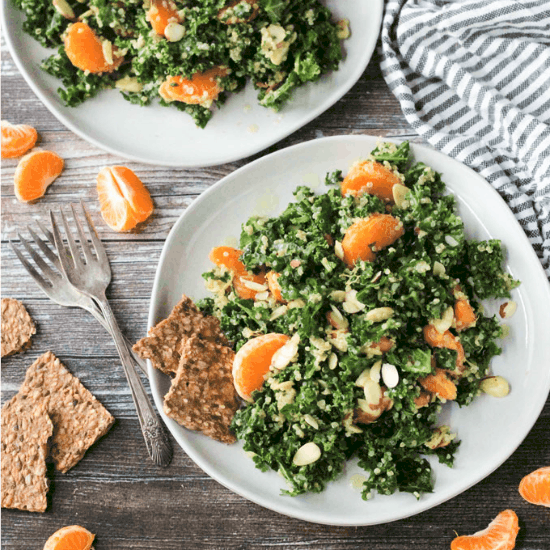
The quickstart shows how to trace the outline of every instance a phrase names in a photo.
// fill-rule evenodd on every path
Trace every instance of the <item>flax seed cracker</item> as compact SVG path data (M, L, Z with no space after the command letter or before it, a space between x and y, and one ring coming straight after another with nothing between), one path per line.
M32 319L23 304L17 300L10 298L2 298L1 303L1 327L2 331L1 338L1 357L11 355L29 348L31 344L31 336L36 333L36 328Z
M180 360L182 347L188 338L197 335L206 340L226 345L228 343L219 326L219 320L211 316L205 316L200 312L191 299L184 295L173 309L168 318L162 321L149 330L149 335L136 343L133 347L134 351L144 359L150 359L154 367L167 374L176 373Z
M47 500L46 496L49 484L46 475L46 457L48 453L48 440L53 432L53 426L44 403L36 402L31 398L23 395L17 394L3 406L1 418L1 507L6 508L14 508L36 512L45 512L47 505Z
M80 461L89 447L107 432L114 422L114 418L92 394L66 368L52 352L46 352L28 369L20 393L28 396L45 405L54 425L54 430L50 452L57 470L66 472Z
M212 438L225 443L234 443L236 439L229 427L240 402L233 384L232 367L235 354L230 348L193 336L183 346L178 371L170 389L164 400L164 410L167 415L186 428L199 431Z

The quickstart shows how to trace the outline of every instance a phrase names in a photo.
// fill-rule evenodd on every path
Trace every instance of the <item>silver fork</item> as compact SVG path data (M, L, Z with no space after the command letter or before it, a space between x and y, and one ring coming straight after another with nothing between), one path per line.
M142 431L149 454L155 463L161 466L167 466L171 461L172 449L165 431L148 397L139 375L132 367L130 354L105 294L106 289L111 282L111 271L108 258L90 217L81 200L81 205L95 255L95 257L72 204L71 208L80 243L80 250L78 246L62 209L60 213L68 242L69 250L64 246L61 234L53 212L50 211L54 239L62 270L72 285L78 290L92 299L98 304L109 327L122 363L123 368L128 381Z
M78 291L68 280L64 275L57 255L48 245L31 227L26 226L35 244L56 269L52 269L21 234L18 234L19 241L41 272L39 273L10 239L10 246L26 270L45 294L54 302L64 307L79 307L91 313L98 322L108 331L110 330L99 308L92 299ZM144 361L132 351L132 345L125 337L125 342L135 363L147 377L147 372ZM38 226L49 243L55 248L54 236L41 222L37 221Z

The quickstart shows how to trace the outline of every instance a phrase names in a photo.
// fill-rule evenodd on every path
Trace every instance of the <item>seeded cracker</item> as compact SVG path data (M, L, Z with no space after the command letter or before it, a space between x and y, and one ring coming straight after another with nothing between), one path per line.
M48 481L46 475L46 459L48 448L47 442L53 431L53 426L44 404L37 402L18 393L2 407L1 430L1 507L6 508L14 508L36 512L45 512L47 505Z
M34 322L21 302L11 298L2 298L1 303L1 327L2 331L1 338L1 357L11 355L29 348L31 344L31 336L36 333Z
M50 452L57 470L66 472L80 461L87 449L108 431L114 422L114 418L92 394L62 364L52 352L46 352L28 369L20 393L26 395L45 405L54 425L54 431Z
M167 415L186 428L199 431L212 438L225 443L232 443L237 440L229 428L234 415L239 406L239 399L233 385L232 366L235 353L229 348L199 338L195 336L186 341L183 347L178 372L164 401L164 410Z
M229 345L220 328L218 319L211 316L205 316L200 312L191 299L184 295L174 308L167 319L163 320L150 330L148 336L138 341L133 347L134 351L144 359L150 359L154 367L167 374L177 372L181 354L181 349L186 339L196 335L206 340L219 343L223 345Z

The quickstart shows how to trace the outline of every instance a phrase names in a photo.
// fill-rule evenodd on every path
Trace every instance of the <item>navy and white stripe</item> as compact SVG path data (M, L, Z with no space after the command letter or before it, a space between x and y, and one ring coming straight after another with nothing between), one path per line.
M504 198L527 234L550 278L550 0L388 0L382 30L382 70L389 87L400 102L403 112L411 126L435 148L468 165L482 175Z

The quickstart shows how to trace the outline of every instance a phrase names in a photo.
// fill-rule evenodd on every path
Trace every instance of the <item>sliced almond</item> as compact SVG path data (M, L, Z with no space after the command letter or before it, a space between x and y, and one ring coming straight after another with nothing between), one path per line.
M341 242L340 241L336 241L334 247L335 253L337 257L341 260L345 259L344 258L344 250Z
M433 267L433 271L434 275L438 276L442 277L441 276L445 275L446 271L444 265L437 261L435 261Z
M345 293L345 300L342 307L346 312L351 314L356 313L364 309L366 306L357 299L357 290L350 290Z
M331 325L338 330L343 330L349 328L349 322L335 306L331 304L331 309L332 311L328 313L328 319Z
M136 93L141 91L143 88L143 84L139 83L136 77L126 76L116 81L115 86L119 89L123 91Z
M308 442L299 448L293 458L293 463L297 466L305 466L311 464L315 462L319 459L321 455L321 451L317 444L313 442Z
M304 300L300 299L296 299L291 301L287 303L289 309L297 308L301 308L305 307L306 304L305 304Z
M295 334L288 342L276 351L272 358L270 368L280 370L284 369L297 356L298 350L298 344L300 340L299 334Z
M388 363L383 363L381 370L381 375L385 385L389 388L395 388L399 382L399 374L396 367L392 364Z
M332 299L338 302L344 302L346 298L346 292L337 290L336 291L332 291L330 294L331 299Z
M341 352L346 353L348 349L347 340L348 328L344 329L340 329L331 331L329 335L329 340L332 346Z
M360 374L355 383L356 386L360 387L364 387L366 382L371 379L370 374L370 370L371 369L367 368Z
M261 292L258 292L255 296L255 300L260 301L264 301L268 299L269 297L269 292L265 291Z
M273 311L270 317L270 321L276 320L277 319L282 316L287 312L288 308L286 305L281 305Z
M380 381L381 375L382 361L380 360L375 363L370 370L370 378L375 382L379 383Z
M444 240L448 245L453 247L458 246L459 242L453 237L449 235L447 235Z
M329 357L328 365L330 370L334 370L336 367L338 363L338 357L335 353L331 353Z
M75 14L73 10L66 0L53 0L52 4L58 13L67 19L71 20L75 18Z
M243 284L245 286L249 289L258 292L262 292L268 290L268 287L265 285L263 285L247 279L243 277L240 277L240 280Z
M515 313L517 309L517 304L515 301L511 300L501 305L499 309L500 316L505 319L511 318Z
M448 330L452 325L454 317L454 310L452 306L449 306L444 312L441 319L434 319L429 322L436 328L436 329L441 335Z
M374 309L370 311L366 314L366 319L373 322L381 322L388 319L393 316L394 312L393 308L387 307L380 307Z
M503 397L507 396L510 392L510 388L509 384L507 380L501 376L494 376L483 379L480 385L480 389L485 393L494 397Z
M319 429L319 425L317 421L313 416L309 414L305 414L304 417L303 416L305 422L315 429Z
M364 389L365 399L369 406L373 406L378 405L383 396L381 386L377 383L368 378L363 385Z
M113 58L113 52L112 43L108 40L103 40L102 43L102 48L104 57L106 61L110 66L114 63Z
M410 203L406 198L410 190L405 186L401 184L394 184L392 188L392 193L395 204L400 208L405 209L409 207Z

